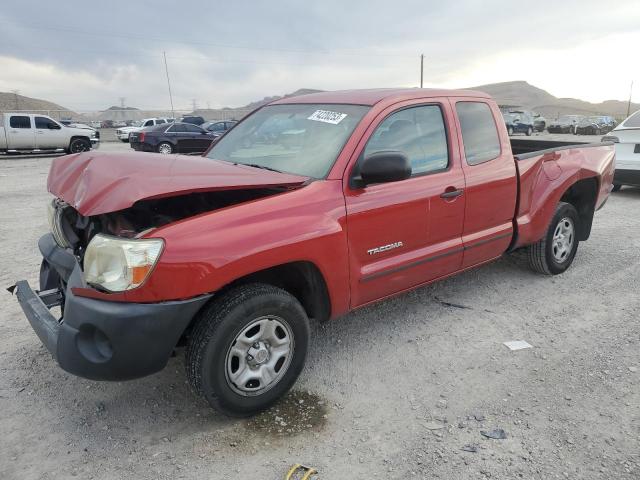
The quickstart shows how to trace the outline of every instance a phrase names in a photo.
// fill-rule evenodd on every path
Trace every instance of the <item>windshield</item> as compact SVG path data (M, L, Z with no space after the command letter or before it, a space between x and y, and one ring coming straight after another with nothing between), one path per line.
M279 171L317 178L322 178L326 176L344 145L356 126L370 107L357 105L335 104L284 104L264 107L230 130L207 154L208 158L267 168Z

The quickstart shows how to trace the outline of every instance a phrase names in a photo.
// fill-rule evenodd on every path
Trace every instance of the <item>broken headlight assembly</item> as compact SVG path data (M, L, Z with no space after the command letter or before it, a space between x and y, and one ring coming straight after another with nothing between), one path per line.
M110 292L117 292L134 289L143 284L150 274L158 260L164 245L163 239L127 239L99 234L94 236L87 247L84 257L84 269L85 279L88 284L99 287Z

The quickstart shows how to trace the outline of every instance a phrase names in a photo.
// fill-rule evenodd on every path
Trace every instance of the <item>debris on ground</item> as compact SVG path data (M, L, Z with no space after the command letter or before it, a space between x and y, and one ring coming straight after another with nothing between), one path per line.
M523 349L532 348L532 345L531 345L525 341L521 340L513 340L515 341L510 341L504 342L502 343L506 346L512 351L520 350Z
M448 302L442 300L437 297L433 297L437 302L443 306L461 309L467 309L471 310L473 308L468 306L460 304Z
M505 439L507 438L507 434L504 430L500 428L498 428L488 431L480 431L481 435L482 435L487 438L494 439Z
M477 453L478 449L478 448L476 445L472 444L466 444L468 445L464 445L461 449L463 451L473 453Z
M437 430L445 428L445 425L441 423L432 421L430 422L428 422L424 425L426 429L431 430Z

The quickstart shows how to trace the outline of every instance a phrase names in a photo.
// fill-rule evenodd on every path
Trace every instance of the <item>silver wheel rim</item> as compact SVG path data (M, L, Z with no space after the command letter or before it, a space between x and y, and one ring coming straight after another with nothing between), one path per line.
M552 244L552 252L555 260L559 263L566 261L570 254L575 240L575 230L573 221L570 218L566 217L560 220L555 229Z
M276 385L282 378L288 369L294 352L294 339L288 323L281 317L269 315L257 318L245 327L235 338L228 349L225 359L225 375L229 387L237 393L244 396L254 396L262 394Z
M159 153L166 154L170 154L172 151L171 146L170 146L167 144L161 144L159 148Z

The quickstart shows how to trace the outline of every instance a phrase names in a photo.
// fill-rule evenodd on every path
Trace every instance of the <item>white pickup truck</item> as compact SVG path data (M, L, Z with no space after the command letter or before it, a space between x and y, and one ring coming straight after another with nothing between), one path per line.
M173 122L173 119L161 118L148 118L140 121L134 122L131 126L127 127L123 127L116 129L116 136L123 142L129 142L129 134L133 132L140 132L143 128L160 124Z
M0 152L13 153L37 153L63 151L70 153L76 153L96 148L99 144L99 133L93 129L68 127L44 115L17 113L5 113L0 115Z

